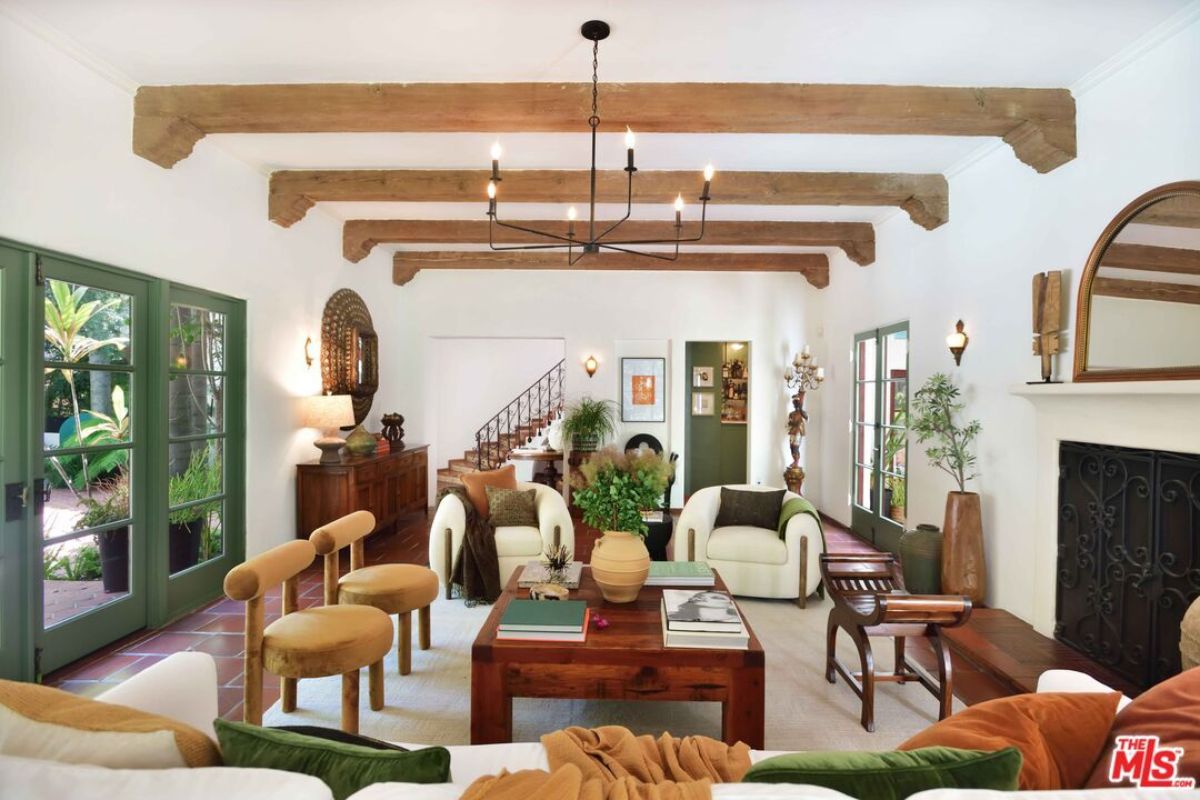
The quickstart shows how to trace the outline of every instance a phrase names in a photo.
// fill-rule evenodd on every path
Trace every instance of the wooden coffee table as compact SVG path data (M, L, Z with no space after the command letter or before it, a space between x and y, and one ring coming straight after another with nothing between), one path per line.
M662 587L643 587L637 602L613 605L604 601L592 578L590 567L584 566L580 588L571 590L571 599L585 599L594 616L597 611L611 624L605 629L592 628L585 643L496 641L498 623L511 599L528 596L528 589L518 589L519 570L515 571L479 633L472 647L471 744L510 743L512 735L512 698L602 699L656 701L711 701L723 704L722 739L731 744L741 740L754 749L764 749L765 653L752 628L748 650L706 650L663 647L660 610ZM718 574L715 589L729 591ZM678 736L690 731L673 731Z

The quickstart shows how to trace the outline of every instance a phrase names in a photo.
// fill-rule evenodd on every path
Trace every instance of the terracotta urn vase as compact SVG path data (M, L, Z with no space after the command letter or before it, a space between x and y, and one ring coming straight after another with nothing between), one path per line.
M975 605L983 601L986 588L986 572L982 533L980 498L976 492L948 492L943 531L943 538L941 564L941 591L946 594L967 596Z
M635 601L648 576L651 560L642 537L628 532L606 531L594 545L590 562L594 579L606 601L614 603L626 603Z

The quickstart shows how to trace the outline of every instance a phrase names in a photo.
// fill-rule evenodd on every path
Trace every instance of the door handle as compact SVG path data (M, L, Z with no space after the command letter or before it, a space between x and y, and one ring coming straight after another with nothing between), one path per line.
M24 514L24 509L28 508L29 494L29 483L21 482L19 483L10 483L5 486L5 520L10 522L20 520Z

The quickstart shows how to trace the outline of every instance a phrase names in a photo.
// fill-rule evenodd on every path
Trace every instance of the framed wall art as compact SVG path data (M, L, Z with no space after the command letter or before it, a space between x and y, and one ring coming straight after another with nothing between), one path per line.
M693 416L712 416L714 413L714 394L710 392L696 392L692 394L692 407L691 412Z
M665 358L621 358L622 397L621 412L622 422L665 422Z
M714 388L714 368L710 366L695 366L693 369L692 384L693 388Z

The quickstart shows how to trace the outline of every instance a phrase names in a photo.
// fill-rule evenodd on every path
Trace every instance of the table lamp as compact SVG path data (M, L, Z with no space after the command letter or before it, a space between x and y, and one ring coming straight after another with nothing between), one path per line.
M350 395L320 395L305 398L302 405L304 426L321 430L323 435L313 443L321 452L320 464L341 463L340 451L346 441L335 434L340 427L353 425L355 421L352 403Z

